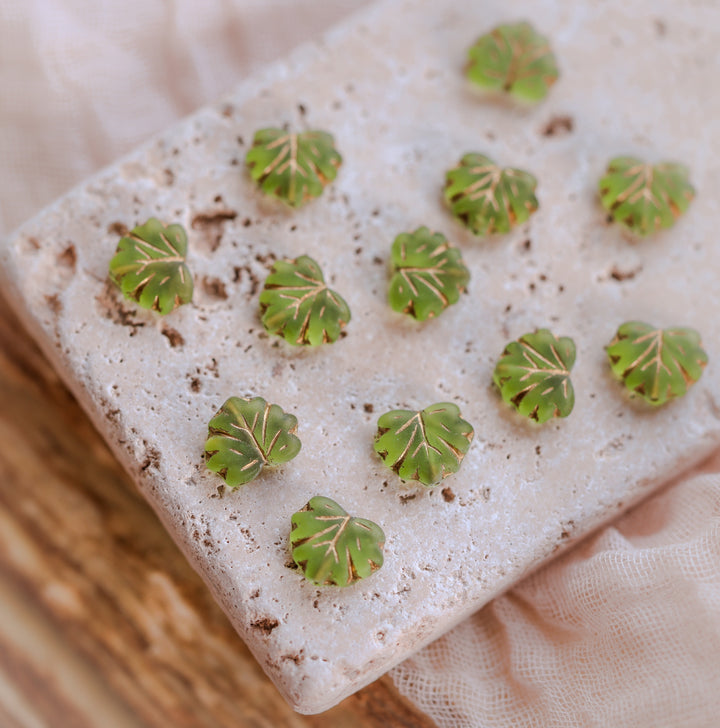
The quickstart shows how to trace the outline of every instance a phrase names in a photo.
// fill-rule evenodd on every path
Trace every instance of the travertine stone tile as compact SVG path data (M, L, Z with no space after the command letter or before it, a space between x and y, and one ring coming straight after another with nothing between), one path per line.
M202 110L52 205L5 243L1 254L4 289L41 344L284 695L301 712L324 710L449 628L571 541L629 506L680 469L706 455L720 440L719 377L719 203L720 105L710 9L697 2L681 13L672 3L534 2L531 21L552 37L563 75L545 103L529 110L481 100L461 76L466 46L495 23L527 15L530 7L517 2L449 4L414 0L382 3L313 45L247 82L216 106ZM686 398L658 411L629 403L608 373L603 348L621 322L631 318L700 329L711 360L705 374ZM346 590L315 588L289 566L289 517L315 494L329 495L350 511L381 523L387 535L386 564L376 575ZM298 416L303 449L297 459L233 493L221 493L218 478L202 467L207 421L230 394L263 396ZM258 290L275 256L314 256L354 312L345 338L319 350L296 350L264 334L257 315ZM372 452L378 414L395 407L421 408L442 400L457 402L477 434L460 472L435 489L401 485ZM106 276L122 226L132 227L151 216L183 223L190 233L189 264L196 279L196 301L162 319L123 301ZM572 377L578 399L572 417L537 428L518 420L490 387L493 364L507 341L542 325L575 339L579 354ZM700 194L673 231L631 243L598 206L595 186L609 158L622 153L686 161ZM331 130L345 159L338 178L322 198L295 213L261 197L244 171L243 158L257 127L283 124ZM471 149L537 175L541 208L526 226L504 237L476 241L451 219L441 200L444 171ZM392 312L385 302L388 253L395 234L423 225L443 232L461 247L472 276L468 295L438 319L419 326Z

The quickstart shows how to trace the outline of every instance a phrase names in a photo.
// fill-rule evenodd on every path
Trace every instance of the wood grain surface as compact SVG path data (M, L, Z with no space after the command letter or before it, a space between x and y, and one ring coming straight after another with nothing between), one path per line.
M0 726L82 728L91 726L152 728L279 727L428 727L435 724L400 696L387 676L320 716L300 716L288 708L220 610L70 394L0 296Z

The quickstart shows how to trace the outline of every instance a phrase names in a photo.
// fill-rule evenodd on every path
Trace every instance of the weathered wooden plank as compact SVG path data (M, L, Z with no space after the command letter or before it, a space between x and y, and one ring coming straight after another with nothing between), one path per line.
M135 718L138 728L182 728L341 726L354 727L391 726L421 728L434 725L401 697L386 677L321 716L299 716L285 704L211 597L85 416L1 298L0 301L0 574L107 685L114 698ZM88 722L88 703L80 689L74 697L53 678L65 665L47 663L28 645L22 650L11 639L13 624L4 623L0 632L0 670L42 724L67 726L106 725L101 715ZM32 725L0 704L2 725Z

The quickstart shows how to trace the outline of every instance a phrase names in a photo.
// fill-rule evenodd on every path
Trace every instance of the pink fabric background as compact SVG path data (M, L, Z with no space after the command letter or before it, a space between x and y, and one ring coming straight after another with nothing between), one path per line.
M710 474L684 478L520 584L393 671L397 686L444 728L554 726L720 727L720 474L719 460L705 468ZM297 43L315 36L365 2L348 0L173 0L156 1L0 0L0 234L5 233L82 179L179 118L238 83L257 65L283 54Z
M0 0L0 234L8 232L75 184L203 104L213 101L247 76L255 67L282 55L300 43L317 36L368 0Z

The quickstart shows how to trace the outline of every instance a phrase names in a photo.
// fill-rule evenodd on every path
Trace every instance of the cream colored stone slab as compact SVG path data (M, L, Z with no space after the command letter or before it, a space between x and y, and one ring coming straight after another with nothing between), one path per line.
M442 633L568 543L644 496L678 470L706 455L720 440L718 403L720 227L720 138L716 11L702 4L595 2L496 2L451 4L417 0L383 4L243 85L219 105L201 111L56 203L20 230L1 250L5 288L26 322L287 700L301 712L322 711ZM699 328L711 360L704 377L685 399L659 411L630 405L608 374L603 347L621 322L631 318ZM226 396L261 395L298 415L303 448L297 459L236 492L221 494L218 477L204 470L202 454L207 422ZM290 515L316 494L330 495L350 511L381 523L387 535L386 564L376 575L348 589L315 588L288 566ZM462 80L465 49L485 28L531 12L535 24L552 37L563 75L546 102L530 111L482 101ZM402 486L372 452L376 416L393 407L419 408L441 400L456 401L477 435L460 473L435 490ZM196 280L196 301L163 319L123 302L105 277L121 224L131 227L152 215L185 224L190 232L189 262ZM273 258L301 254L314 256L354 311L345 339L319 350L296 350L264 334L257 315L257 293ZM688 162L700 195L674 230L639 243L629 242L598 207L595 189L607 159L621 152ZM490 387L493 364L507 341L540 325L576 339L579 357L572 377L578 398L572 417L538 428L519 422ZM332 130L346 162L325 196L295 213L262 198L243 171L243 159L256 127L283 124ZM476 241L451 220L440 199L444 171L471 149L537 174L541 209L523 229L502 238ZM460 245L473 275L468 296L441 317L420 327L389 310L385 302L387 256L394 235L422 224L442 231ZM572 132L545 133L558 115L572 118Z

